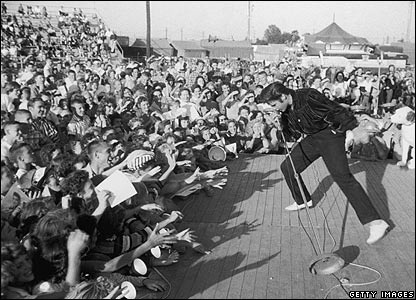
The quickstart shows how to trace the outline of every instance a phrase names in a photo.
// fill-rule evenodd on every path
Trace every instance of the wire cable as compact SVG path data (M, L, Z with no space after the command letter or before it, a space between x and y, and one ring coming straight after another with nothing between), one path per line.
M335 248L337 243L330 230L327 218L324 211L322 207L322 205L327 198L327 194L325 190L322 193L322 191L319 184L318 178L320 178L320 175L315 165L312 165L312 169L315 175L315 179L317 183L318 191L324 195L323 200L319 203L318 207L320 210L323 216L324 220L324 232L325 234L325 229L327 230L333 242L333 246L329 252L332 253ZM335 198L335 199L328 212L330 211L335 203L336 197Z
M155 267L153 267L154 271L161 277L162 277L163 280L167 283L169 287L168 291L164 297L161 299L166 299L169 295L171 291L171 284L167 278Z
M357 283L345 283L334 274L332 274L340 283L329 289L324 298L325 300L333 290L338 287L341 287L349 298L350 296L345 287L362 286L369 285L378 282L382 277L381 273L374 269L366 266L352 263L349 263L349 265L355 266L367 269L374 272L378 274L378 279L369 282ZM295 173L295 177L299 186L301 190L304 202L306 208L308 213L309 221L311 223L312 229L315 234L315 237L319 245L318 239L314 230L312 222L309 213L309 209L307 205L305 197L299 180L297 176L299 176L296 172L294 164L291 158L289 150L285 139L282 132L282 136L285 147L292 166ZM336 246L336 241L331 232L328 222L327 217L322 209L322 205L323 201L318 205L318 206L324 218L324 234L326 228L333 242L333 246L330 252L332 252ZM318 178L320 178L320 175L317 170L316 166L313 165L312 167L318 187L319 192L323 193L325 201L327 199L327 195L326 191L322 191L319 185ZM298 218L301 225L303 229L307 235L313 247L316 254L316 250L311 238L307 232L300 217L299 209L298 212ZM289 177L291 186L293 186L293 181ZM335 203L335 200L330 208L330 211Z
M314 234L315 238L319 250L319 254L313 242L311 237L307 231L300 217L300 213L297 209L298 219L302 228L310 241L314 251L316 255L321 254L322 254L322 252L319 240L315 231L313 223L309 213L309 208L307 205L306 197L302 188L302 185L300 184L299 175L296 171L293 161L291 157L291 150L290 152L283 132L281 130L281 135L286 152L286 157L288 157L300 190L304 203L312 230ZM293 180L289 177L290 183L290 187L294 186ZM277 121L279 125L279 127L281 127L280 122L277 118ZM293 150L297 144L296 142L292 147Z
M336 277L337 279L340 283L330 288L325 295L324 299L328 299L327 298L329 295L335 288L340 287L344 289L344 291L345 291L344 287L363 286L364 286L376 283L382 278L382 276L380 272L370 267L358 264L350 263L348 264L350 265L366 269L374 272L378 274L378 278L375 280L369 282L357 283L344 283L339 279ZM347 294L349 297L348 293Z

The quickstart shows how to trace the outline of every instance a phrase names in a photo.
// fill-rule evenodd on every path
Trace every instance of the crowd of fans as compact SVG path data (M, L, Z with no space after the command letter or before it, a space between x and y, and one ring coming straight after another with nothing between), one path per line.
M123 281L130 281L137 289L164 290L168 287L164 281L136 274L133 261L140 257L150 266L165 266L178 262L180 252L189 247L202 254L209 254L191 230L177 234L176 224L183 216L172 199L201 191L211 198L214 188L222 188L227 182L226 160L238 159L239 153L286 153L281 133L259 97L263 87L278 80L293 89L312 87L354 112L364 124L360 131L363 142L345 145L352 157L370 151L369 158L386 159L391 146L378 135L389 127L388 116L399 103L415 108L414 73L392 67L378 79L377 74L358 68L348 74L344 69L315 67L306 69L298 66L295 59L284 59L280 62L268 64L237 59L200 59L160 57L151 56L145 63L114 61L114 34L99 20L90 20L79 10L69 13L60 8L57 27L52 25L46 8L19 7L17 16L9 14L2 3L1 98L1 184L2 206L1 221L2 239L1 290L3 298L33 298L50 292L61 298L104 298ZM113 191L96 189L104 180L120 171L135 188L136 194L112 208ZM160 256L150 251L158 247L161 251ZM286 140L295 142L289 135Z

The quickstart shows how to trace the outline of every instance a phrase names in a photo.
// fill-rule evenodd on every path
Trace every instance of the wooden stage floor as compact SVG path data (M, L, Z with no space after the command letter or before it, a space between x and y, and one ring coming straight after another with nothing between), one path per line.
M277 299L322 299L329 292L328 299L348 299L347 291L377 291L375 298L382 298L381 291L415 291L415 171L397 167L392 160L377 162L350 160L350 169L358 181L362 184L382 216L393 227L386 237L374 245L366 244L369 232L367 227L360 224L354 211L339 188L333 181L321 158L309 167L302 176L312 195L315 206L310 211L313 223L327 252L334 251L348 262L344 268L332 275L320 276L311 274L308 269L309 264L315 257L312 246L302 226L312 236L305 209L298 213L285 211L284 207L293 202L279 167L285 156L277 155L242 156L227 163L230 172L227 184L222 191L216 189L214 197L208 198L203 191L183 201L177 202L185 216L183 221L178 226L180 230L190 227L194 230L202 243L214 252L208 255L199 254L190 249L181 255L178 263L157 269L171 282L169 293L159 293L161 297L181 299L193 298L206 299L220 298L229 299ZM350 283L370 283L380 279L372 284L330 289L338 284L340 278L347 278ZM367 269L352 264L364 265ZM328 234L328 227L334 239Z

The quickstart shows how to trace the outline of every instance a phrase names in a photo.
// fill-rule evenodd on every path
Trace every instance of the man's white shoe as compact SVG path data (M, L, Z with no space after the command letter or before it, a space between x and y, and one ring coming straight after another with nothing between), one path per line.
M373 244L381 239L385 234L389 226L388 223L383 220L379 219L377 220L375 220L369 223L370 227L370 235L367 241L368 244Z
M298 205L295 201L294 203L286 207L285 210L291 211L295 211L303 209L306 207L305 204ZM308 207L311 207L313 204L312 200L311 200L307 202Z

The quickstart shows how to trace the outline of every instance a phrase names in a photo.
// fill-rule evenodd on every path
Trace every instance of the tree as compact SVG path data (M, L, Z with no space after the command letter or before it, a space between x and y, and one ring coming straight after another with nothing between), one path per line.
M282 34L280 29L275 25L269 25L264 34L264 40L268 42L268 43L277 44L281 43L281 36Z
M290 43L292 39L292 34L287 32L284 32L281 36L281 43Z
M267 45L268 44L267 41L263 40L264 39L259 39L257 38L255 43L253 44L258 45Z
M287 43L294 44L300 39L298 30L293 30L291 33L287 32L282 33L280 29L275 25L269 25L267 29L265 30L264 39L266 42L274 44L282 44Z

